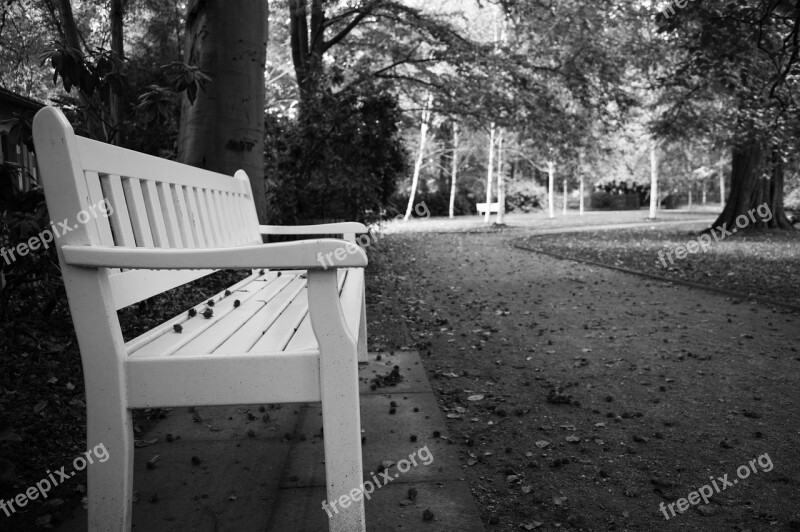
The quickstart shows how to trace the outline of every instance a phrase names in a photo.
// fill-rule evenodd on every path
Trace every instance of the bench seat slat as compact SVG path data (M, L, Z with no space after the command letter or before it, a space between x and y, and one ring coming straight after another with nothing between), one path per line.
M272 300L286 298L286 287L295 277L288 275L283 275L273 280L261 290L246 300L237 296L241 292L233 292L233 297L240 300L241 305L202 331L191 341L187 343L175 352L173 356L185 356L212 353L229 338L253 321L257 324L259 320L253 320L255 314ZM247 333L243 329L241 333Z
M134 339L128 341L125 345L126 353L130 354L137 350L157 337L162 335L166 331L173 330L174 324L182 324L188 317L188 308L185 312L178 315ZM275 274L268 272L262 274L254 273L228 288L228 290L235 291L244 289L255 280L261 278L266 281ZM196 310L204 308L204 304L199 304L193 307ZM224 295L224 290L213 297L218 298ZM155 272L158 273L164 273L165 271Z
M304 320L308 320L308 299L307 290L305 289L297 297L275 321L249 352L273 353L288 350L288 345L296 338L295 345L318 348L310 324L300 330ZM342 269L337 271L338 288L340 293L346 278L348 270ZM298 336L299 332L306 336Z
M149 342L139 347L134 351L129 352L131 356L142 357L149 357L156 356L161 357L173 355L176 351L219 322L236 309L233 304L237 299L244 303L255 297L261 297L266 292L270 290L270 285L279 277L275 274L270 274L267 279L255 278L246 285L235 289L229 289L231 294L227 296L223 292L204 301L193 307L198 314L190 318L187 313L183 313L177 317L180 321L174 322L182 326L182 332L178 333L172 328L159 328L160 334L151 338ZM204 318L203 313L208 307L213 313L210 319ZM211 306L206 305L208 300L213 300L215 304Z
M213 352L216 354L234 354L250 352L252 348L290 303L298 297L305 289L305 280L295 275L292 280L284 289L278 298L274 298L261 308L246 325L240 328L237 333L226 340Z

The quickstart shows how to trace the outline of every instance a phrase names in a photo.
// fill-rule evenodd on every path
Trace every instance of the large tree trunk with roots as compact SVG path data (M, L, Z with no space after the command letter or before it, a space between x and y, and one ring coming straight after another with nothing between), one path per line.
M744 144L734 147L732 155L730 195L724 209L711 227L720 227L724 224L729 228L757 227L762 228L789 229L793 228L784 211L783 202L784 167L779 150L774 149L769 152L761 141L753 139Z
M178 159L184 163L230 175L241 169L249 175L259 219L262 223L267 223L267 202L263 166L265 85L264 78L268 24L268 1L232 0L224 3L192 0L187 8L185 62L198 67L212 78L198 94L193 105L183 96L178 144Z

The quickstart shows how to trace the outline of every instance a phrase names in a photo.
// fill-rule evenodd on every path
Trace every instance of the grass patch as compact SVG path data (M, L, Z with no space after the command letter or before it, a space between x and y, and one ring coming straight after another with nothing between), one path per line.
M676 259L674 250L697 238L697 232L667 228L652 229L635 229L608 231L593 231L525 237L517 242L531 249L581 260L589 260L673 279L687 281L764 297L790 304L796 304L800 295L800 231L770 231L748 230L713 243L707 251L689 254L683 259ZM667 252L672 252L672 262L667 257Z

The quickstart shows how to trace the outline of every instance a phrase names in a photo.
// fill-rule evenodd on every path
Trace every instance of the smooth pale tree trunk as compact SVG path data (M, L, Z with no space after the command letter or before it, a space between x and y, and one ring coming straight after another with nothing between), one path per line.
M688 209L691 210L693 206L693 191L691 185L688 190Z
M496 224L504 224L505 208L505 181L504 164L503 151L504 133L503 129L500 129L499 134L497 150L498 166L498 208L498 212L496 220Z
M722 157L721 157L718 163L720 198L720 205L724 207L725 201L725 184L724 165L724 161Z
M563 183L563 199L562 214L565 215L567 214L568 192L568 185L567 180L568 179L564 178Z
M651 183L650 196L650 203L649 218L654 219L656 218L658 207L658 171L659 167L658 154L658 146L655 140L651 140L650 149Z
M707 185L705 181L702 184L702 200L701 198L702 205L705 205L707 201Z
M419 177L424 159L424 154L427 135L429 127L429 123L431 116L431 108L433 100L433 95L429 94L426 104L422 112L422 122L420 128L420 137L419 146L412 179L412 186L406 211L404 217L404 221L408 221L411 215L415 199L416 191L418 187Z
M487 173L486 200L485 223L490 223L490 208L492 201L492 184L493 180L494 158L495 130L495 125L493 122L490 128L489 151L489 157Z
M794 229L783 209L784 164L777 149L769 151L761 140L751 139L745 143L734 147L731 166L730 194L722 212L711 227L719 227L726 223L728 229L737 227L737 219L749 220L751 215L755 217L755 223L751 220L743 223L740 227L749 226L774 229ZM769 169L769 177L764 177L764 169ZM765 206L769 209L768 213L764 212ZM767 216L761 216L763 211Z
M579 180L579 191L580 195L579 202L579 215L583 217L584 211L584 177L581 173Z
M454 218L454 206L457 188L458 150L459 135L458 128L458 124L454 122L453 125L453 147L451 173L451 186L449 208L449 218Z
M549 216L550 218L554 218L554 178L555 166L553 161L548 161L548 194Z
M184 61L198 67L212 78L198 94L194 103L190 104L187 97L183 96L178 141L178 158L181 162L230 175L242 168L249 176L260 223L267 223L267 203L264 173L264 142L265 68L269 10L267 1L233 0L226 2L206 2L202 0L191 0L187 9Z

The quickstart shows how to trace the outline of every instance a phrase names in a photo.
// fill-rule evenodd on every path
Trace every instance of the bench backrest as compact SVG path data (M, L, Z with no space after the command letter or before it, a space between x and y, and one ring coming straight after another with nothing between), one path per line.
M70 124L60 111L51 106L38 111L34 121L34 139L50 217L56 229L63 220L71 230L56 237L56 244L165 248L195 248L240 246L262 242L250 182L242 170L234 176L227 176L76 136ZM211 273L207 270L127 271L107 270L115 307L119 309Z

